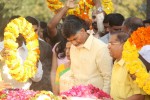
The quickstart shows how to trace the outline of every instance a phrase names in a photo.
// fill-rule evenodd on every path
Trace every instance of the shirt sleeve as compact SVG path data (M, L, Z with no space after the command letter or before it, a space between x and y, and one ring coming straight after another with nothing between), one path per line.
M107 48L107 46L103 48L100 48L102 49L98 52L97 56L96 61L98 65L98 69L103 78L103 86L102 90L108 93L110 93L110 83L111 79L112 67L112 59L109 54L109 52Z
M96 15L97 20L97 24L98 30L99 32L103 32L104 28L103 22L104 18L104 14L102 13L100 13Z
M37 73L31 78L33 80L31 81L38 82L42 79L43 73L42 64L40 60L38 63Z
M131 83L131 87L133 92L133 95L138 94L146 95L146 93L140 88L138 86L132 79L129 74L129 79Z

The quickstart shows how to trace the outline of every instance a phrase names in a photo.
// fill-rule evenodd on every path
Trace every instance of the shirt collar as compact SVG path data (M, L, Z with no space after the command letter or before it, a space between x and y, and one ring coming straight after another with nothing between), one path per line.
M122 58L121 60L117 61L114 62L114 66L115 65L123 66L125 62Z
M84 47L89 50L90 50L91 46L92 46L92 42L94 37L93 35L89 35L88 39L86 41L83 46Z
M87 33L91 35L94 35L96 33L92 30L94 29L90 30L87 30Z

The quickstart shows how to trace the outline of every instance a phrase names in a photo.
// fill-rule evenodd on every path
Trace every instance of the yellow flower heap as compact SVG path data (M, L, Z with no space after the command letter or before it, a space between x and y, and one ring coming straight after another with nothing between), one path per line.
M141 88L148 94L150 95L150 75L147 71L146 68L143 67L143 64L138 57L139 57L139 53L138 53L141 48L146 45L150 45L150 27L144 28L146 27L140 27L142 28L138 28L138 30L134 31L131 35L131 36L124 45L124 49L122 54L122 58L124 59L126 63L126 67L130 74L134 74L136 76L136 80L135 81L138 85Z
M92 0L79 0L78 5L76 8L68 10L67 14L70 15L70 14L79 15L84 13L88 13L86 14L88 15L90 9L93 8L94 3L93 2ZM59 0L47 0L48 6L52 11L56 12L56 11L64 6ZM111 0L102 0L102 4L104 11L108 14L113 12L114 11L113 4Z
M16 79L16 80L21 82L25 82L30 78L34 76L37 70L37 69L36 65L39 58L39 46L37 33L36 35L32 26L33 25L24 19L26 18L20 17L13 20L9 23L7 25L5 29L4 36L4 48L9 51L9 56L6 57L6 63L8 67L10 70L9 72L12 77L12 78ZM17 56L17 53L18 43L16 43L16 39L19 35L20 34L25 38L26 42L26 46L28 50L28 55L23 65L21 64L20 60Z

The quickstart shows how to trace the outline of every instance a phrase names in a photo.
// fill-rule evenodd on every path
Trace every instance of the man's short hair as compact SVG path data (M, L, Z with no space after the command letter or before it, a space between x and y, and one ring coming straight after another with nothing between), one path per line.
M122 24L124 21L124 16L118 13L112 13L110 18L109 19L109 26L112 26L110 27L115 26L122 26Z
M40 26L39 22L36 18L29 16L28 15L25 19L33 25L37 25L39 27Z
M77 32L78 31L83 28L85 29L85 31L89 29L89 26L87 22L80 18L74 15L69 15L69 17L68 15L63 23L62 28L62 33L66 38L70 38L69 37L76 34Z

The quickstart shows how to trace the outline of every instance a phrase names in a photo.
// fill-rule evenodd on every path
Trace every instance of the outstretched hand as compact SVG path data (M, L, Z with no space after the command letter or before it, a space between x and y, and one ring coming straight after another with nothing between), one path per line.
M99 0L92 0L94 3L96 7L100 7L101 5L101 1Z
M1 60L7 59L6 58L7 56L11 56L10 55L8 50L4 48L0 53L0 54L2 58Z
M67 0L66 3L66 5L69 9L74 8L78 5L76 3L75 5L75 0Z
M3 82L5 81L0 81L0 89L12 88L11 84L9 83Z

